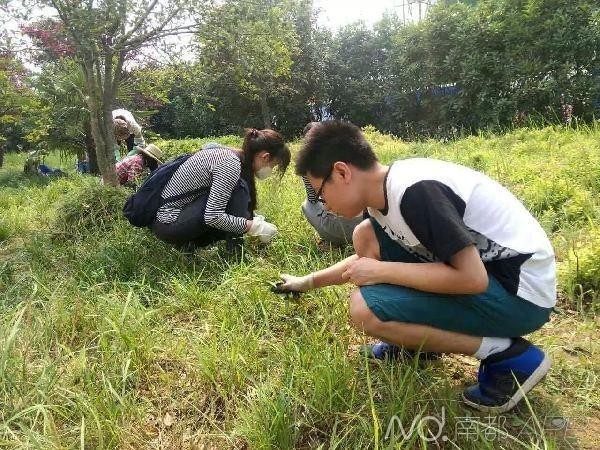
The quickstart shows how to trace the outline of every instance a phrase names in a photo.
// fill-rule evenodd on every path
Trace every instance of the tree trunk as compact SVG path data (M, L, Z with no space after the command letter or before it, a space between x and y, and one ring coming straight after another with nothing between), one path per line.
M0 143L0 169L3 165L4 151L4 145L1 145Z
M104 92L102 96L102 76L95 68L92 57L87 57L84 61L85 78L89 95L87 101L90 112L90 121L92 133L95 144L96 156L102 179L105 185L114 186L118 186L118 179L116 175L115 167L114 148L116 143L114 138L110 105L106 105L105 100L112 94Z
M90 166L90 173L93 175L100 175L100 170L98 167L98 160L96 157L96 147L94 144L94 138L92 135L92 124L90 123L90 119L89 117L83 121L83 133L85 137L85 150L87 154L88 158L88 162Z
M114 145L111 145L104 130L106 130L106 123L104 115L102 111L102 105L90 96L89 104L91 115L91 125L92 133L95 144L96 156L98 165L104 184L111 186L118 186L118 181L115 170Z
M260 97L260 101L261 113L263 121L263 125L265 129L268 129L272 127L271 120L271 116L268 105L267 101L266 94L263 92Z

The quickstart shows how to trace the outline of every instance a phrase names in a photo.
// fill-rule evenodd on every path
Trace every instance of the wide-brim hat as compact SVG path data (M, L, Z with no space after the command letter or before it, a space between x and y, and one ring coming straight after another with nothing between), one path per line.
M153 144L149 144L144 148L140 150L140 152L156 160L157 162L162 164L163 156L163 155L161 151L157 146Z

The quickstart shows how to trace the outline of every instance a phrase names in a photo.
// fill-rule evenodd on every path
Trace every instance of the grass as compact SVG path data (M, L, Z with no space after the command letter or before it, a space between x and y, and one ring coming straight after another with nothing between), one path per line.
M53 155L46 162L70 171L69 178L53 180L22 175L23 155L8 154L0 176L0 448L207 448L535 448L595 448L600 429L598 384L600 356L597 341L600 252L598 222L600 190L600 128L567 128L520 129L503 135L483 135L446 143L433 141L406 143L367 128L367 134L383 162L416 155L457 161L488 173L515 192L538 218L551 237L559 259L560 300L551 322L530 337L550 353L555 365L545 381L515 411L494 419L466 408L457 401L461 389L476 378L477 362L469 357L447 356L440 362L418 367L410 362L371 364L358 356L355 349L366 339L349 326L346 302L349 286L327 288L287 301L269 291L267 282L276 280L279 272L304 273L340 260L349 250L320 253L313 233L301 214L302 184L290 171L279 185L273 179L260 184L260 212L278 225L281 235L267 248L249 242L242 261L227 259L222 245L187 255L156 240L146 231L130 227L119 214L127 190L103 188L96 179L74 174L69 163ZM194 149L202 140L160 142L170 156ZM429 415L441 420L445 423L437 442L427 442L439 429ZM404 439L398 423L408 432L413 424L413 432ZM235 145L236 139L228 135L223 141ZM566 428L556 417L570 418Z

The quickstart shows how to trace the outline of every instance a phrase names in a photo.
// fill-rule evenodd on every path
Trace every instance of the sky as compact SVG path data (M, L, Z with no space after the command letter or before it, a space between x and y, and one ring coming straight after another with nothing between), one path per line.
M363 20L367 25L371 25L381 19L385 12L396 12L399 17L402 17L402 4L408 2L405 0L314 0L314 5L321 10L319 23L336 31L340 27L359 20ZM418 6L414 5L409 9L406 5L404 8L405 16L408 17L411 11L414 18L418 17Z
M334 30L340 27L359 20L363 20L369 25L371 25L382 17L386 10L393 10L394 4L398 4L399 0L314 0L315 7L321 10L319 23Z

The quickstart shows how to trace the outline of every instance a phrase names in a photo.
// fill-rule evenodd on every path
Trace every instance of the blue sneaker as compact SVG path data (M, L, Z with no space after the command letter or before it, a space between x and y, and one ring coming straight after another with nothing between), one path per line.
M462 396L465 403L478 410L493 413L502 413L510 410L546 375L550 368L551 362L550 358L540 349L521 337L513 339L510 347L503 351L492 355L481 361L478 376L478 383L465 389Z
M418 356L419 361L430 361L437 360L442 356L438 353L434 352L419 352L407 349L403 347L381 341L379 342L361 347L360 353L370 358L381 360L390 359L412 359Z

